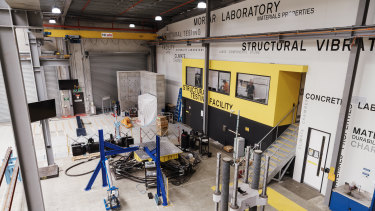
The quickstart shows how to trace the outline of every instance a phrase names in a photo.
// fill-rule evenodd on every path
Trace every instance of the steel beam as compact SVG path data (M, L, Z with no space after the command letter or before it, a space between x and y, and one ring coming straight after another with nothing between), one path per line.
M32 32L28 33L31 58L31 64L34 72L35 80L37 91L38 99L39 101L43 101L48 99L47 95L47 91L45 78L44 71L43 67L41 67L39 57L41 52L36 38ZM49 123L48 119L45 119L40 121L40 122L42 126L43 137L45 145L46 154L47 160L48 165L50 166L55 164L54 160L54 156L52 146Z
M322 28L307 30L303 30L285 31L277 32L259 33L239 35L217 36L187 39L170 40L149 42L149 45L177 44L184 44L191 43L189 44L200 43L207 43L230 42L261 41L269 41L292 40L301 40L335 38L343 38L364 37L368 37L375 36L375 25L368 25L366 26L356 25L354 26L340 27Z
M209 65L210 63L209 58L210 50L210 46L209 42L204 44L205 50L205 59L204 78L203 76L204 82L204 94L203 113L203 130L204 134L208 135L208 85ZM210 29L211 23L210 25L211 2L210 0L206 0L206 37L210 37Z
M99 22L97 21L109 23L117 22L123 24L130 24L132 23L138 26L148 27L152 28L152 29L156 27L156 24L154 18L145 18L141 17L133 18L135 17L130 17L103 15L94 15L78 13L69 12L69 14L65 19L70 21L68 22L76 22L77 20L84 21L88 21Z
M28 210L34 210L43 211L45 210L40 182L32 132L31 128L25 89L23 79L18 51L18 47L15 35L15 30L11 16L11 11L8 10L8 22L0 28L0 54L1 68L3 73L5 88L7 95L9 107L12 123L17 154L21 169ZM1 5L4 5L4 0L1 0Z
M102 31L77 30L54 29L53 29L48 28L44 29L45 32L49 32L52 34L47 36L48 37L59 37L63 38L67 35L78 35L82 38L92 38L101 39L103 38L102 33ZM108 37L105 39L119 39L138 40L155 40L157 36L157 34L153 33L146 33L130 32L108 31L104 33L112 34L112 38L108 38ZM45 27L49 27L49 25L45 25ZM97 28L95 28L99 30L101 29ZM78 28L80 27L75 27ZM112 29L115 30L117 29Z
M69 59L42 59L40 60L41 66L70 66Z
M72 2L72 0L66 0L64 3L63 13L61 17L61 24L64 25L65 23L65 19L67 14Z
M346 133L346 129L348 122L348 116L351 105L352 96L355 83L356 76L358 63L361 51L360 40L356 39L351 49L350 54L347 71L345 79L344 87L342 95L342 103L340 107L339 118L338 120L335 138L333 145L333 150L332 157L331 161L329 165L331 168L335 168L335 175L337 175L337 171L342 150L343 142L345 139ZM356 25L365 25L366 23L370 0L360 0L357 15L356 21ZM325 195L324 204L329 205L332 191L336 183L330 180L328 180L327 186L325 191Z
M156 46L150 46L150 52L151 62L150 67L151 65L151 71L155 73L157 73L157 51Z

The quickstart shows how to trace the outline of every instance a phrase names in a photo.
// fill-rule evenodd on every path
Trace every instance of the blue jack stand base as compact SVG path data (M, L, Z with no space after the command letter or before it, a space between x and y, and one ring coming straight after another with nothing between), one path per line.
M91 177L85 189L86 191L90 190L96 178L100 171L102 172L102 182L103 187L109 186L108 190L110 193L107 198L108 201L104 200L105 205L107 210L107 204L117 200L118 202L118 195L112 194L117 191L118 194L118 189L110 184L109 184L107 171L105 161L106 163L106 156L109 156L124 153L131 152L139 150L139 147L133 147L123 148L105 141L104 140L103 130L99 130L99 142L100 160ZM163 174L161 170L160 163L160 137L156 135L156 149L151 150L147 147L142 148L156 164L157 176L157 193L155 199L158 205L162 204L164 206L168 205L164 183ZM109 209L114 209L115 206L112 206L111 203ZM105 150L105 148L110 148L110 150ZM119 202L118 204L116 206L119 206Z

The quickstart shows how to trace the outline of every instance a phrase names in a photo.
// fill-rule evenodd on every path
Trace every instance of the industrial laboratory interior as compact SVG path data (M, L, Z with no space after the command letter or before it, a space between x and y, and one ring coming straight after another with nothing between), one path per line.
M83 0L0 0L0 205L2 210L25 211L90 211L113 210L142 211L243 211L247 210L316 211L375 211L375 0Z

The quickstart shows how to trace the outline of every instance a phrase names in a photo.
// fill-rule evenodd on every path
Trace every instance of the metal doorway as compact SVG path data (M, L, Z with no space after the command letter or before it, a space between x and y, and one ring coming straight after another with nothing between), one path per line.
M321 192L323 186L327 179L324 175L326 174L325 172L328 149L329 149L330 138L331 134L314 128L309 128L305 153L303 172L302 178L302 182L316 189Z

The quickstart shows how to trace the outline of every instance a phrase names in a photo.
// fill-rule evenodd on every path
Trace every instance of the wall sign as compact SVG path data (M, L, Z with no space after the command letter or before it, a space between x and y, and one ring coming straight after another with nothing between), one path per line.
M113 38L113 33L101 33L101 37L104 38Z

